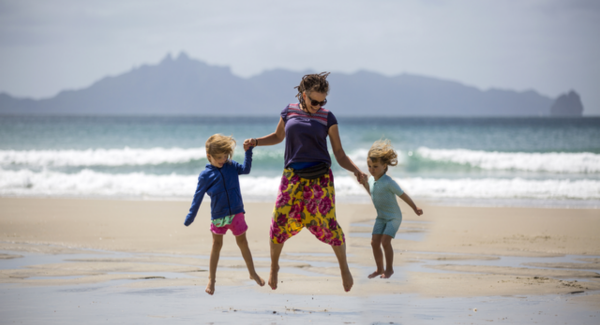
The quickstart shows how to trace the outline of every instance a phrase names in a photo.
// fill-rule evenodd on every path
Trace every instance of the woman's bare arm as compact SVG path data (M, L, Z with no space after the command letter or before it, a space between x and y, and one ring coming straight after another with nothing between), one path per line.
M330 140L335 157L340 166L354 174L358 182L362 184L364 180L367 176L358 168L346 154L342 146L341 141L339 134L338 125L336 124L329 128L328 135L329 133Z
M244 142L244 147L249 145L254 146L258 145L261 146L266 146L275 145L281 143L285 138L285 123L281 117L274 133L258 138L252 139L246 139ZM255 143L255 139L257 142L259 143Z

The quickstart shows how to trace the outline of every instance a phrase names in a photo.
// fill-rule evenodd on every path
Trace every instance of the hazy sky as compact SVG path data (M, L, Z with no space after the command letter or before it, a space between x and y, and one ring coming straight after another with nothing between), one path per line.
M405 72L454 80L483 89L496 88L523 90L534 89L543 94L554 97L571 89L578 91L583 99L586 115L600 115L600 0L484 0L352 1L274 1L172 1L66 1L10 1L0 0L0 91L13 95L39 98L52 96L61 90L86 87L104 76L120 74L142 64L156 64L168 53L177 54L183 50L191 57L214 65L229 66L236 75L247 77L276 67L299 71L306 69L350 73L360 70L374 71L391 76Z

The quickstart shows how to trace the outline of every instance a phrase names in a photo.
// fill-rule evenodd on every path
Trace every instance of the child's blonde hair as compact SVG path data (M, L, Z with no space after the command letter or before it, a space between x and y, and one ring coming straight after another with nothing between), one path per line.
M368 158L373 162L380 162L386 166L386 172L387 170L387 166L396 166L398 163L397 154L394 150L389 139L383 139L381 140L375 141L369 150L368 154Z
M208 138L205 145L206 149L206 154L213 156L219 154L225 154L228 156L228 160L232 158L234 150L236 143L232 136L225 136L221 134L214 134Z

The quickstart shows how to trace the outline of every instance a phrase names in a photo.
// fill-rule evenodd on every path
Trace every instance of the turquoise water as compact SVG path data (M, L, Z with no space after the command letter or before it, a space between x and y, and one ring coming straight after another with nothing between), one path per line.
M554 204L578 202L594 206L600 197L600 118L561 119L535 118L340 118L339 129L345 152L366 172L366 154L374 140L389 138L399 153L400 166L390 168L390 173L408 193L415 197L430 200L455 200L485 202L550 202ZM244 139L263 136L274 131L278 121L277 114L273 118L171 117L0 117L0 196L96 196L144 198L187 199L192 195L197 176L207 162L203 143L214 133L233 135L240 143L233 158L240 161L244 155L241 145ZM260 147L255 150L252 173L241 178L244 198L252 200L272 200L283 168L283 144L270 147ZM334 164L338 198L367 198L352 176Z

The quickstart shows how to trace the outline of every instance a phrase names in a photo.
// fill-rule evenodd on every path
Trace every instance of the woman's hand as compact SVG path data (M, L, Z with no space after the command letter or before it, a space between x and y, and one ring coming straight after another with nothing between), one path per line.
M368 176L360 171L361 170L357 170L354 175L358 178L356 179L361 178L359 181L359 182L365 189L370 196L370 190L368 180ZM357 174L359 175L356 175Z
M414 210L415 214L418 214L416 215L421 216L423 214L423 210L420 208L415 206Z
M244 140L244 141L243 145L244 151L246 151L251 147L257 146L256 145L256 139L254 138L252 139L248 139Z
M368 183L368 176L364 173L357 169L354 173L355 176L357 180L360 184L365 184L367 181Z

